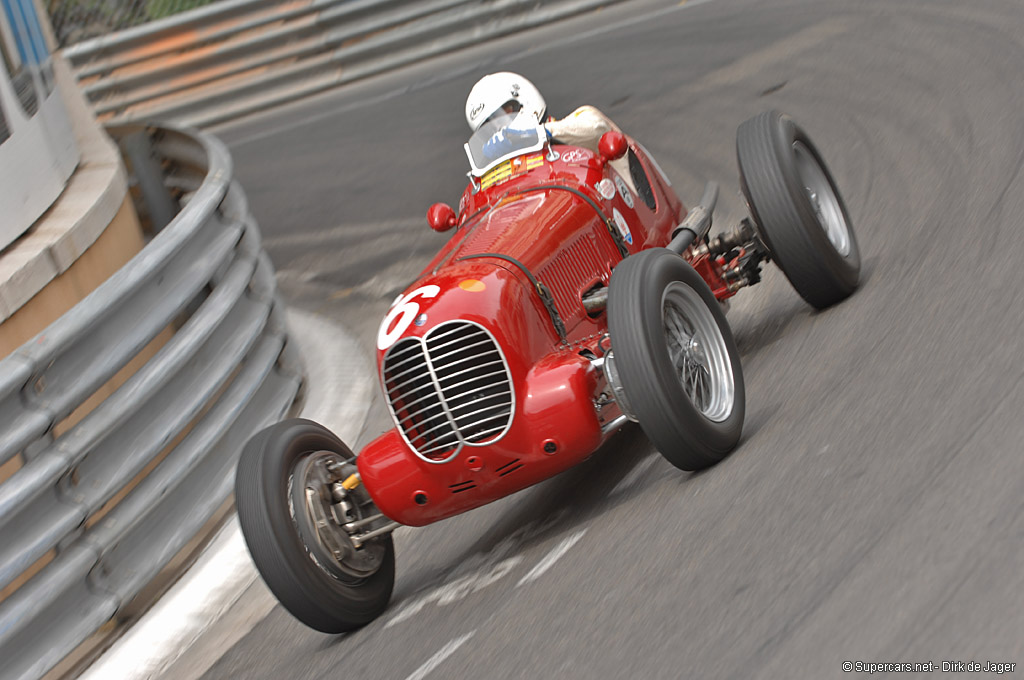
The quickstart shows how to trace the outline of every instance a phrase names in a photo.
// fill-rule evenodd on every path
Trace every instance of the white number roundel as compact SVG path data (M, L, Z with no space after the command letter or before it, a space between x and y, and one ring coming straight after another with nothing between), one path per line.
M379 350L384 351L398 340L417 316L420 308L418 303L412 300L417 297L434 298L440 293L440 287L436 285L427 285L417 289L400 298L385 317L380 327L377 339L377 346Z

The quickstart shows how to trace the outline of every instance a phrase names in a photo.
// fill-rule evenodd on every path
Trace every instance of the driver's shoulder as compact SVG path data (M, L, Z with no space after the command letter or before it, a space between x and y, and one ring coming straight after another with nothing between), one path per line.
M570 113L568 117L577 117L591 115L595 115L603 118L606 117L599 109L592 105L582 105Z
M563 118L549 120L546 126L553 131L560 129L604 128L612 130L619 130L612 120L593 105L582 105Z

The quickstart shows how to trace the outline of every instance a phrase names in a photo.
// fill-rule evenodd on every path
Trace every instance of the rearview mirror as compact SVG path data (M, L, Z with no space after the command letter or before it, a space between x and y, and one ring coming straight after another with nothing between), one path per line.
M628 147L625 135L620 132L614 131L610 131L603 134L599 142L598 148L601 156L606 162L616 160L624 156Z
M427 216L430 227L437 232L444 232L455 226L457 222L456 214L450 206L444 203L435 203L428 209Z

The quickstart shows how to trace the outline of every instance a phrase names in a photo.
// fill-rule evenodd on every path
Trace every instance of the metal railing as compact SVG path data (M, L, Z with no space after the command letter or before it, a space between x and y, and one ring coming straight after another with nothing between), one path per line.
M119 121L162 118L198 126L215 124L471 45L614 3L620 0L302 0L270 3L266 0L225 0L207 7L72 46L64 52L100 119Z
M287 342L282 306L276 299L274 273L240 187L232 179L232 163L226 148L213 137L182 128L133 126L110 129L130 164L136 191L144 197L140 210L159 232L142 251L73 309L0 363L0 464L20 455L24 465L0 486L0 590L11 585L29 569L45 565L0 603L0 678L39 678L119 612L185 547L229 499L240 449L251 433L288 412L302 383L297 359ZM118 373L156 339L164 344L109 395L68 428L65 420Z
M216 0L120 0L116 2L97 0L50 0L46 5L59 45L64 46L177 14L181 12L209 4Z

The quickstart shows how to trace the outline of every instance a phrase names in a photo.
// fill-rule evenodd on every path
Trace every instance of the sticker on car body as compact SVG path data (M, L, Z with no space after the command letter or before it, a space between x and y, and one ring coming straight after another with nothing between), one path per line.
M633 238L627 222L617 208L613 208L613 219L624 241L628 244L633 245Z
M435 298L440 292L440 287L436 285L426 285L398 298L382 322L377 337L377 348L382 351L386 350L400 338L419 315L420 307L418 303L412 300L417 297L428 298Z
M567 163L580 164L585 162L589 157L587 153L580 149L570 149L561 155L562 160Z
M458 284L459 288L468 292L480 292L486 289L486 285L483 282L476 279L467 279L462 281Z
M501 183L535 168L540 167L544 164L544 156L539 154L531 156L520 156L500 164L487 172L481 180L481 189L487 189L496 184Z
M610 200L614 198L616 194L615 183L610 179L606 178L595 184L595 188L602 197L606 200Z
M624 202L629 209L634 209L634 200L628 186L621 176L616 175L614 180L619 192L622 197Z

